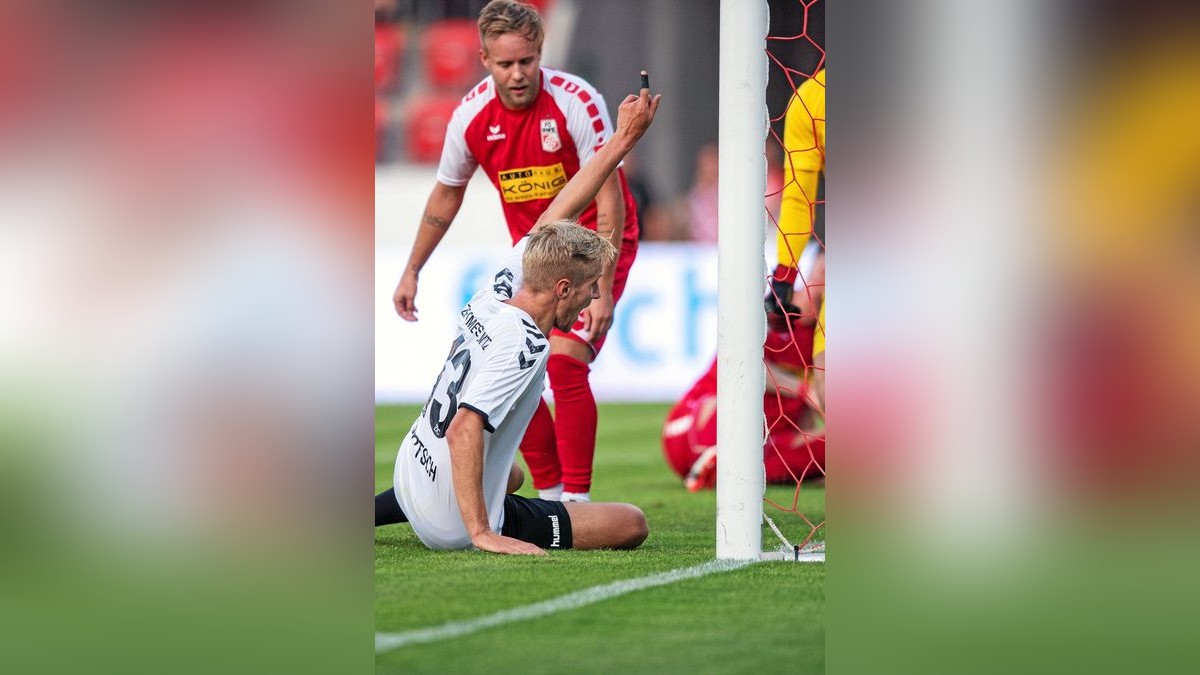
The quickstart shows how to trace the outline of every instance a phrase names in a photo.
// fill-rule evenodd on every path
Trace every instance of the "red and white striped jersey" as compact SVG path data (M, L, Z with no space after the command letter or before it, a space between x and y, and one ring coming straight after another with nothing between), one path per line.
M509 110L503 106L490 75L476 86L462 99L449 124L437 175L437 181L450 186L465 186L477 167L481 167L498 191L513 242L526 235L561 189L612 135L613 129L603 98L588 82L574 75L547 68L541 68L541 89L532 106L523 110ZM620 176L625 205L624 240L636 240L638 232L636 207L622 173ZM596 230L596 210L593 202L581 215L580 223L591 229Z

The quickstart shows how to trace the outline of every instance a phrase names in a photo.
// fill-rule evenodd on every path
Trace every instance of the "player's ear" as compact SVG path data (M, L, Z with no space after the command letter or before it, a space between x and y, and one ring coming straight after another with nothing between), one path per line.
M486 39L481 39L481 46L479 50L479 57L481 62L485 68L489 68L489 62L488 43Z
M563 278L556 281L555 289L556 297L561 300L566 299L570 294L572 283L569 279Z

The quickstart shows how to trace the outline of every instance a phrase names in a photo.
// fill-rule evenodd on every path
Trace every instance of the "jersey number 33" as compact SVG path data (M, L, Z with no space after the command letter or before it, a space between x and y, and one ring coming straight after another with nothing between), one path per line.
M446 362L434 386L426 406L427 414L431 430L438 439L444 438L450 424L458 408L458 397L471 365L471 350L463 346L465 338L460 335L453 344Z

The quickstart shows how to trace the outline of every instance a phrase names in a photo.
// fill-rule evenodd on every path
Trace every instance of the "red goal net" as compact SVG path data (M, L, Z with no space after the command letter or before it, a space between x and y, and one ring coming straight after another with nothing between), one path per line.
M764 355L766 390L764 398L764 466L767 482L764 509L766 528L763 537L764 550L823 551L825 520L824 308L824 249L825 84L824 7L822 0L771 2L771 25L766 47L770 73L767 93L770 127L766 148L768 172L766 201L768 277L766 281L768 324Z

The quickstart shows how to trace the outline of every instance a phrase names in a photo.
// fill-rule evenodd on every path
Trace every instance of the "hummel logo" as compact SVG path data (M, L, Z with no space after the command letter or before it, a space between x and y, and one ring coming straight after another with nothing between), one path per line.
M546 342L536 346L532 339L527 337L526 343L529 350L531 354L538 354L546 348Z
M489 135L485 138L489 141L506 140L506 134L501 131L501 125L494 125L496 126L489 125L488 127Z
M493 290L497 295L502 296L508 299L512 299L512 287L511 282L513 279L513 275L509 269L505 268L495 275L494 279L496 283L493 286Z

